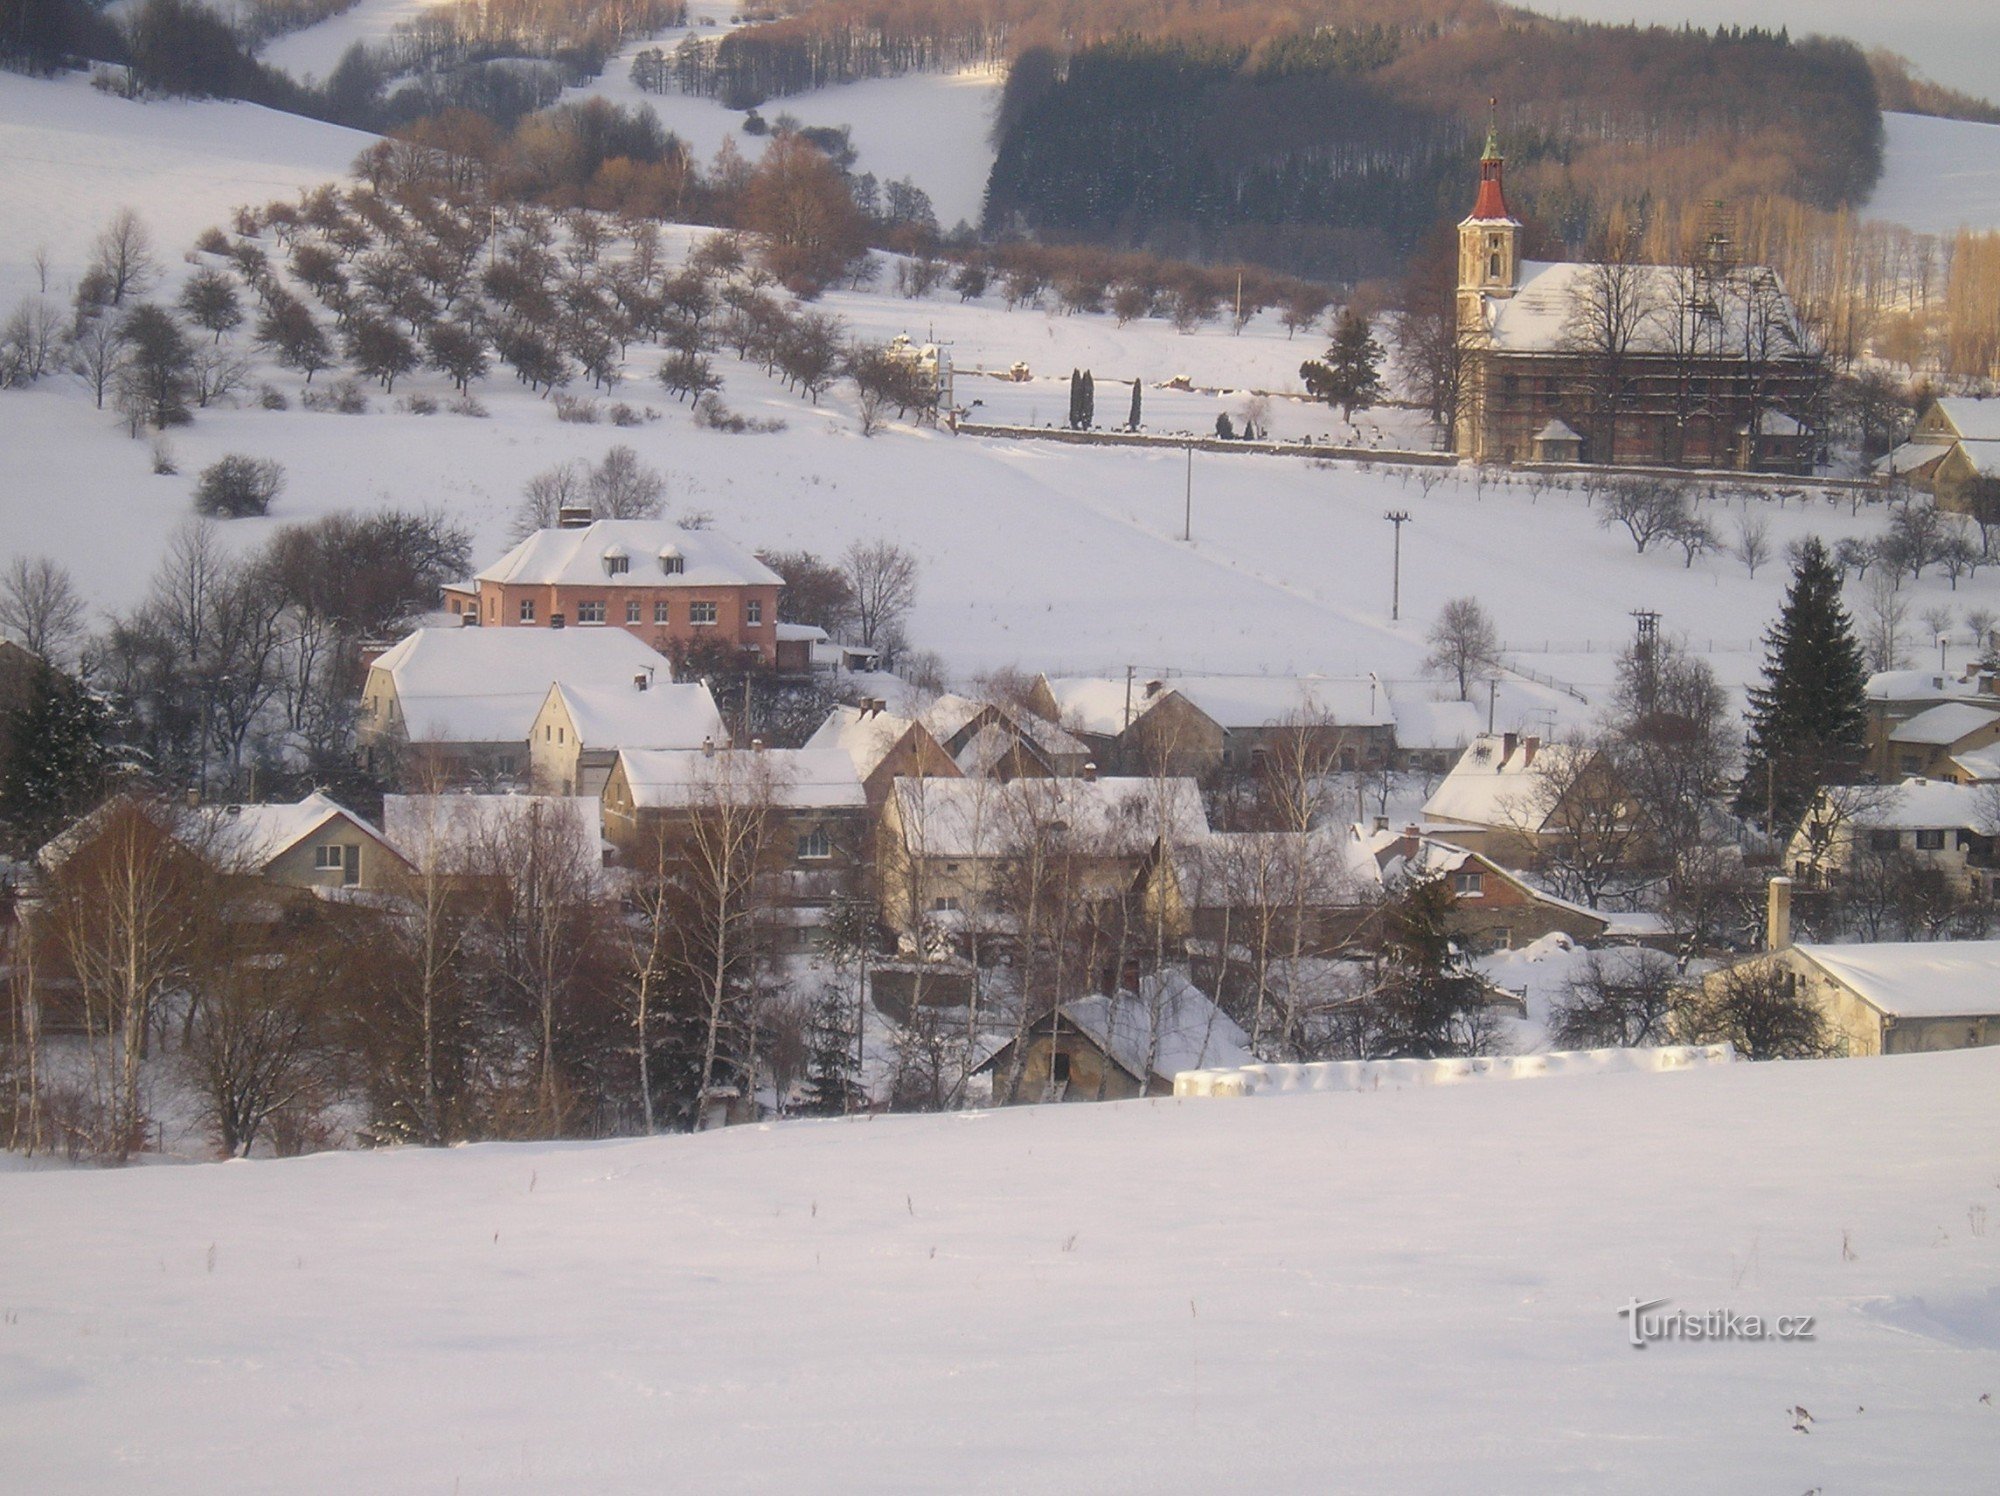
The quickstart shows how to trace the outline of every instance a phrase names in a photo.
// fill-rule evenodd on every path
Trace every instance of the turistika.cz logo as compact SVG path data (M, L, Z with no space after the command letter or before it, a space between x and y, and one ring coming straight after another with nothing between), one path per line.
M1627 1320L1628 1343L1638 1350L1660 1341L1714 1342L1719 1341L1809 1341L1815 1339L1815 1315L1765 1317L1723 1309L1695 1312L1679 1309L1663 1310L1668 1298L1639 1301L1635 1297L1617 1310L1618 1316Z

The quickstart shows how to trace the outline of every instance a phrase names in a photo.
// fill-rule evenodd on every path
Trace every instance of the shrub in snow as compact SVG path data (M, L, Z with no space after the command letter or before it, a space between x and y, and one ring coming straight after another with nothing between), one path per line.
M284 472L281 465L270 459L256 459L240 454L230 454L202 471L195 490L196 510L205 515L228 518L264 515L284 484Z
M596 424L599 418L599 410L596 402L588 398L559 393L553 398L558 420L566 423L579 424Z
M262 385L259 392L259 404L262 409L274 411L284 411L289 409L289 400L282 390L271 384Z
M406 396L399 404L407 413L419 415L435 415L439 408L437 400L428 395L418 393Z
M489 413L480 401L468 394L452 402L449 407L452 413L473 418L485 418Z

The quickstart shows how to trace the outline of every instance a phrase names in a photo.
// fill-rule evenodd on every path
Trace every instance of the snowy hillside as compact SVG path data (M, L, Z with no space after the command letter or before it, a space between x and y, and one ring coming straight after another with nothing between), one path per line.
M1884 174L1876 192L1864 209L1865 216L1897 222L1917 232L1949 235L1961 227L2000 229L2000 126L1893 113L1883 116L1887 133Z
M450 396L441 375L415 375L359 418L300 409L298 379L254 355L255 377L289 393L291 409L214 408L168 438L178 475L155 475L150 450L61 375L0 396L0 439L10 459L0 498L0 550L52 555L71 568L97 609L125 609L142 591L165 539L188 518L193 474L232 451L279 460L289 481L270 518L227 526L229 543L248 548L282 522L386 503L441 506L474 528L479 556L497 554L524 480L553 463L628 442L671 475L671 507L708 510L719 527L751 545L838 551L855 538L892 537L913 549L924 568L911 636L961 673L1007 664L1056 670L1374 671L1404 680L1419 674L1426 629L1448 597L1481 597L1522 666L1600 700L1635 607L1654 607L1735 685L1753 677L1786 574L1776 558L1752 576L1728 555L1637 554L1622 532L1602 530L1583 493L1453 475L1428 493L1411 472L1281 457L1196 454L1193 465L1193 543L1182 542L1189 468L1181 452L1067 448L898 428L864 440L844 387L812 407L748 364L720 355L725 397L740 412L787 422L778 435L728 435L700 429L652 378L659 352L634 346L615 397L661 413L637 429L569 424L503 370L478 387L489 419L398 410L408 392ZM30 260L37 243L51 244L50 300L66 302L95 227L129 204L151 223L172 294L192 235L238 202L262 202L340 172L367 137L238 105L128 104L68 83L0 76L0 129L19 169L0 176L0 298L35 290ZM1063 315L940 291L921 301L878 290L830 293L822 304L860 336L948 340L973 417L1050 425L1063 419L1071 367L1094 369L1100 424L1120 424L1138 377L1149 430L1210 432L1218 412L1284 435L1328 434L1394 447L1420 440L1410 413L1385 409L1343 434L1333 411L1296 401L1299 361L1319 347L1260 316L1238 337L1221 321L1184 337L1162 320ZM1875 533L1880 513L1759 497L1749 507L1769 522L1772 557L1798 536ZM1583 709L1576 697L1523 680L1501 695L1498 726L1534 729ZM1913 608L1990 606L1994 585L1987 571L1952 592L1934 571L1905 593ZM1401 621L1389 620L1390 507L1416 516L1404 533ZM1745 516L1740 500L1711 514L1725 542ZM986 376L1020 361L1036 375L1025 385ZM696 232L674 229L668 247L684 251ZM1186 375L1193 394L1155 388Z
M2000 1211L1991 1141L2000 1131L2000 1051L1249 1101L1158 1102L735 1129L702 1137L589 1145L517 1145L114 1172L0 1173L0 1439L11 1489L179 1492L1194 1491L1975 1493L1989 1490L2000 1425ZM1815 1317L1810 1342L1630 1344L1618 1308L1636 1298L1672 1310Z

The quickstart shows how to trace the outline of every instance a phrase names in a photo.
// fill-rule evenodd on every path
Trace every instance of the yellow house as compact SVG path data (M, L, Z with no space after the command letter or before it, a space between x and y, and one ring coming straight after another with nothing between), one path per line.
M691 750L728 741L720 713L707 684L656 681L650 672L635 672L630 681L610 685L558 682L551 686L529 732L529 756L534 787L540 793L568 796L600 796L621 749Z
M1934 494L1941 507L1962 511L1969 509L1967 488L1975 479L2000 477L2000 399L1946 397L1935 400L1918 422L1909 439L1879 462L1877 471Z

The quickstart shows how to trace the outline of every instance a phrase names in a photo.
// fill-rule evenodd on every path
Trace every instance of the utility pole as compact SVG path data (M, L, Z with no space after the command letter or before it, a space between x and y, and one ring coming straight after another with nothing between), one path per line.
M1394 545L1392 573L1392 621L1398 621L1400 616L1400 535L1402 526L1410 521L1411 515L1406 511L1388 511L1383 517L1394 526Z
M1132 722L1132 702L1135 666L1129 663L1126 668L1124 723L1124 728L1129 729Z
M1184 542L1191 542L1191 512L1193 440L1190 436L1186 444L1187 463L1186 472L1186 483L1184 505Z
M1501 678L1495 675L1489 677L1489 708L1487 728L1487 733L1489 737L1494 734L1497 711L1497 688Z

